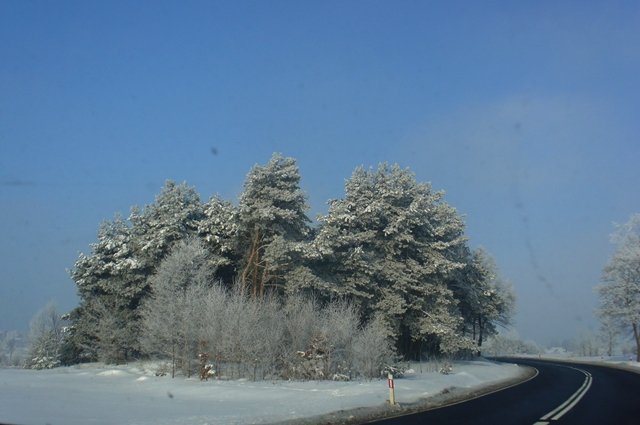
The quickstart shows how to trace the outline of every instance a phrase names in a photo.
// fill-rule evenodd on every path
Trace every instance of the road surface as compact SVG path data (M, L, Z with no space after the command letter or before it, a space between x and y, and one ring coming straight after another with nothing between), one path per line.
M416 414L371 422L380 425L425 425L448 424L535 425L582 425L586 424L613 425L640 425L640 374L602 366L560 363L526 359L506 359L505 361L526 365L536 368L539 373L534 378L522 384L475 399L453 405Z

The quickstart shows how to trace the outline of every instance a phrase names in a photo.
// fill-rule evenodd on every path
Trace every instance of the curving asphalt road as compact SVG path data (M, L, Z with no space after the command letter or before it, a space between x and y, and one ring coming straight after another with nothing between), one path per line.
M640 374L608 367L583 364L575 364L525 359L505 359L506 362L528 365L537 369L539 373L533 379L513 387L478 398L453 405L410 415L372 422L379 425L433 425L438 424L549 425L595 424L604 425L640 425Z

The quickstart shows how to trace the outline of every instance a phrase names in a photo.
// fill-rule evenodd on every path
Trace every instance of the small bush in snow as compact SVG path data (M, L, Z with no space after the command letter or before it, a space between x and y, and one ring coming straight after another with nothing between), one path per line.
M453 371L453 367L452 363L448 362L445 362L440 369L440 373L446 375L451 374Z

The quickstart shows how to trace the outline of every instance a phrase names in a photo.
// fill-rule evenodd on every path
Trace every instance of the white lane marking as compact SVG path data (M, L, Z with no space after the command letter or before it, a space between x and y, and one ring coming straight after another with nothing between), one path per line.
M573 369L580 371L585 375L585 379L581 387L563 403L553 410L542 417L540 422L535 423L539 425L547 424L549 419L554 420L558 420L575 406L589 390L592 383L592 377L590 373L581 369L570 367Z
M590 388L592 384L592 376L586 372L588 375L585 381L586 385L581 393L576 397L572 403L567 406L560 412L555 415L552 419L557 420L561 418L565 414L573 408L582 398L587 392Z

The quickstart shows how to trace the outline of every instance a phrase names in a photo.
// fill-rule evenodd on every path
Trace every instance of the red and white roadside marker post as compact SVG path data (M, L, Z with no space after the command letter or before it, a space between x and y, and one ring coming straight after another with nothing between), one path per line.
M388 373L388 377L389 397L389 401L390 405L394 406L396 404L395 401L395 388L393 375L390 373Z

